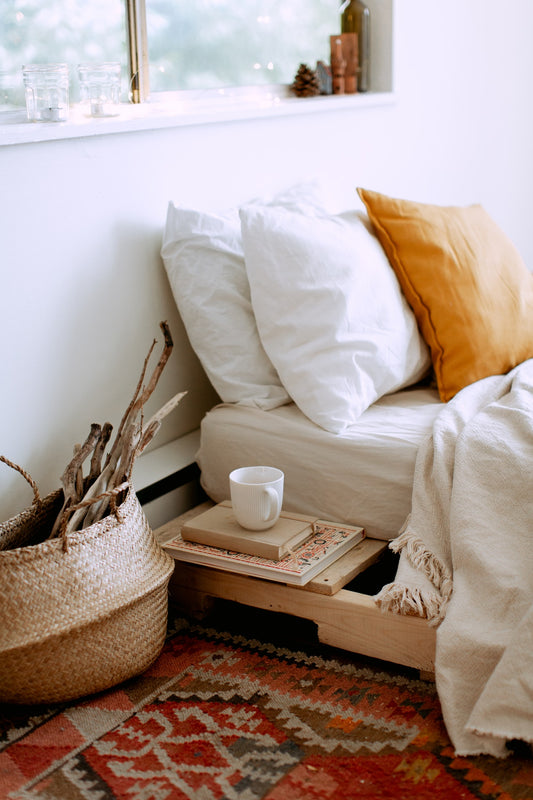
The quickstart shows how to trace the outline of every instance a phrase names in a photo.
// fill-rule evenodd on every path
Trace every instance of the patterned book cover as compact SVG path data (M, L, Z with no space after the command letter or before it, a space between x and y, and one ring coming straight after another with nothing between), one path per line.
M197 564L212 566L219 569L296 585L304 585L357 544L365 537L364 528L338 525L319 520L314 525L314 533L309 539L280 561L276 561L257 556L250 555L183 540L180 535L163 544L164 549L175 559Z

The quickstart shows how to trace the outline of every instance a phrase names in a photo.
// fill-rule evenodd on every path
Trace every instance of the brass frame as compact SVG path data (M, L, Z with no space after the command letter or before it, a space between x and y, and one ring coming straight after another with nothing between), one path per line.
M129 98L132 103L141 103L148 100L150 91L149 84L149 66L145 0L127 0L126 7L126 19L130 85Z

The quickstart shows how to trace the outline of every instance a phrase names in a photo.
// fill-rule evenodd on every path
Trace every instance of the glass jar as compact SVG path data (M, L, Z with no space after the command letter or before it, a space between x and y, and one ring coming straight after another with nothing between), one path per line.
M60 63L58 64L31 64L23 66L23 78L25 89L27 115L28 121L39 122L63 122L68 119L69 111L69 72L67 64Z
M356 33L358 40L358 71L357 90L364 93L370 89L370 12L367 6L359 0L349 0L341 9L341 29L342 33Z
M88 115L95 117L106 117L115 116L119 114L120 92L121 66L117 61L91 64L78 64L78 74L80 86L80 101L86 108Z

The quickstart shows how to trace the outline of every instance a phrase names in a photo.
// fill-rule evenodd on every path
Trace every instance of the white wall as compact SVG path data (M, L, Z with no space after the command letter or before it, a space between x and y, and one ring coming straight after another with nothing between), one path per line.
M168 200L211 208L224 207L316 174L335 179L344 205L354 204L357 185L411 199L447 204L482 203L517 245L529 266L533 268L533 240L530 234L530 188L533 177L533 128L531 110L533 2L525 0L455 0L396 0L394 25L395 105L379 108L114 135L0 148L0 263L2 278L0 325L1 380L0 452L28 469L44 492L56 487L74 443L84 439L91 421L118 421L129 400L145 354L161 319L168 319L178 345L149 410L154 410L178 390L189 389L189 396L165 424L158 445L196 427L203 412L216 399L185 341L158 253ZM28 504L31 494L20 479L0 464L0 518L4 519Z

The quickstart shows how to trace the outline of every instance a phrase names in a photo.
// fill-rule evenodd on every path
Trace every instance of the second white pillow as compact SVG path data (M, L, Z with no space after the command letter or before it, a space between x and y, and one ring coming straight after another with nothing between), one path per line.
M248 206L240 210L243 246L253 308L260 336L265 350L278 372L282 383L301 410L314 422L330 432L340 433L357 420L364 410L380 397L416 382L426 373L430 365L429 352L418 330L415 318L402 293L395 275L379 242L365 225L356 211L333 216L309 217L280 208Z
M245 267L238 210L233 208L221 213L214 213L177 206L170 202L168 208L161 253L174 297L192 346L212 384L223 402L251 405L267 410L288 403L290 399L260 341L250 300L250 292ZM311 215L324 213L325 191L318 180L292 186L267 201L253 200L250 204L288 208L295 213Z

